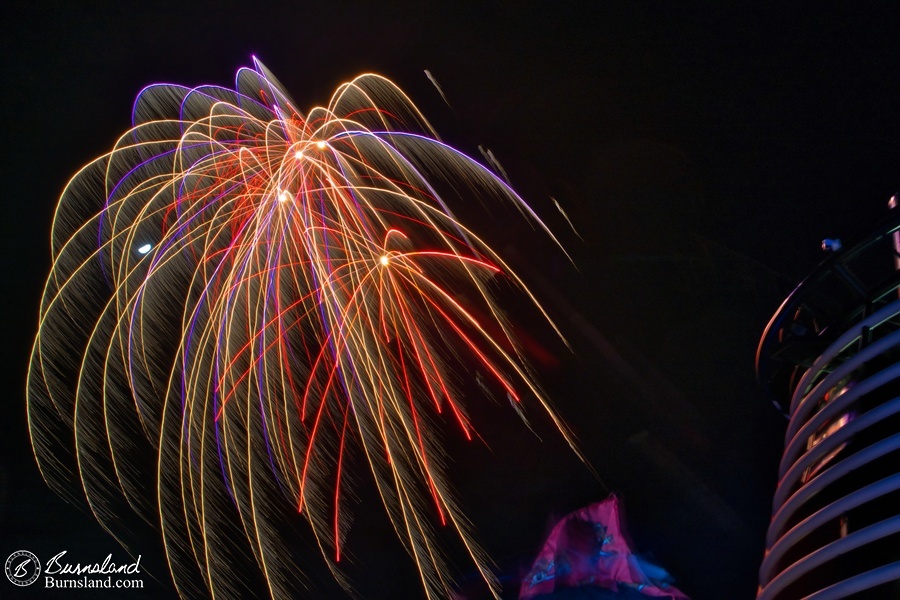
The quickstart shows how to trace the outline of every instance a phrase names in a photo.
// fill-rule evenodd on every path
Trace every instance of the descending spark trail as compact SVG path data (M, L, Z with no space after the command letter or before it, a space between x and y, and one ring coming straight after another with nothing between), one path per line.
M433 75L428 69L425 69L424 72L426 76L429 80L434 86L448 107L452 108L442 88L435 77Z
M370 73L341 86L327 105L302 114L262 64L237 74L236 89L155 85L142 90L134 105L132 125L111 151L84 167L68 184L59 202L52 229L53 265L44 294L28 380L29 421L35 455L47 484L68 497L85 499L102 526L126 543L120 513L129 509L161 531L173 579L181 595L234 597L244 588L241 573L227 566L243 545L275 597L295 597L292 552L278 523L288 505L305 517L334 576L350 589L338 566L349 525L349 454L367 464L394 529L414 560L429 598L450 596L453 589L433 530L439 522L455 532L495 596L498 585L447 483L437 428L441 420L455 423L470 440L475 433L453 373L465 365L478 364L479 384L507 395L521 417L523 402L540 404L572 446L570 434L550 408L490 290L497 280L507 280L550 320L514 271L473 231L454 218L449 205L474 197L509 201L554 240L552 234L507 184L469 157L443 144L411 101L390 81Z

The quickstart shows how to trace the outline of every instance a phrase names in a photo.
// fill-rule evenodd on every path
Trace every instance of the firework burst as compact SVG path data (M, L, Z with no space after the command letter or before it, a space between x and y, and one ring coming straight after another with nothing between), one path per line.
M293 553L279 526L286 509L305 517L330 568L345 587L349 586L338 568L349 523L349 456L367 464L394 529L414 560L429 597L449 596L452 588L434 529L443 525L456 533L494 593L498 586L447 483L437 426L450 421L471 439L474 435L455 373L476 363L488 384L515 401L539 404L569 440L569 434L550 408L490 290L500 280L512 283L549 319L515 272L475 233L455 218L450 205L467 201L507 201L553 237L522 199L488 169L442 142L410 100L389 80L369 73L341 86L327 105L301 114L275 78L259 62L238 72L235 89L154 85L142 90L134 105L132 126L109 153L88 164L69 182L59 202L52 229L52 268L44 294L28 382L29 421L35 455L48 485L67 497L86 500L100 524L127 544L119 516L129 509L161 531L173 579L182 596L239 596L245 582L228 564L243 547L276 598L295 595Z

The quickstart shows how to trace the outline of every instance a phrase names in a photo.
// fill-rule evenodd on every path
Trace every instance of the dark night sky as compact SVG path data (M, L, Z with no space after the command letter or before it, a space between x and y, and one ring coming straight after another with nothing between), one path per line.
M236 70L257 55L304 107L325 102L336 85L365 70L386 74L406 90L447 141L473 155L481 143L493 150L517 188L561 235L579 270L539 244L520 243L526 232L502 222L478 224L498 248L506 247L559 321L576 351L570 356L540 330L533 334L561 357L558 365L542 368L543 379L604 482L598 482L548 433L540 443L509 413L485 411L483 434L494 452L459 445L451 475L503 577L514 580L536 552L552 515L560 515L617 491L624 497L636 545L672 570L682 589L696 599L752 598L784 424L756 385L752 363L757 340L780 300L823 257L818 245L823 237L851 237L884 212L888 197L900 188L900 54L897 50L900 10L896 2L846 3L843 10L732 8L661 8L669 3L386 2L385 8L343 1L255 3L224 0L204 2L100 3L3 3L3 216L3 432L0 449L0 559L23 547L47 557L62 549L85 559L121 551L88 516L61 501L43 485L30 452L25 419L25 374L44 279L49 269L49 228L58 193L77 168L108 149L128 124L133 97L148 82L231 85ZM362 505L350 539L360 556L351 573L365 598L419 597L408 562L389 540L376 505ZM552 195L566 208L585 240L573 236L548 197ZM449 110L422 72L433 72L454 107ZM151 591L121 597L168 597L171 587L154 583ZM0 580L0 596L20 591Z

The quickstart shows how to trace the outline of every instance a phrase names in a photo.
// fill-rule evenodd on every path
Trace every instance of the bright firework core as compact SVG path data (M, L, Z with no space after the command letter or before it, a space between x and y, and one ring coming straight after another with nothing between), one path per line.
M133 127L110 152L79 171L62 194L53 228L53 267L46 285L28 383L29 422L35 454L46 481L63 496L85 499L103 527L126 542L130 533L120 517L128 509L161 531L174 581L181 595L237 596L244 589L246 568L258 570L273 598L303 595L284 518L307 519L328 567L346 587L338 563L349 526L353 495L348 468L367 468L401 541L414 559L428 597L449 597L454 590L434 530L441 523L454 532L494 595L499 586L449 487L439 432L448 426L476 440L464 403L458 380L475 363L483 391L547 414L571 444L566 428L550 409L491 290L493 279L503 279L530 300L537 314L550 320L521 280L489 245L450 212L452 203L505 200L556 241L529 206L489 169L443 143L404 93L387 79L369 73L339 87L327 105L303 113L259 62L238 72L236 89L156 85L145 88L134 103ZM132 251L147 232L158 232L153 261L143 260ZM329 152L302 153L311 146Z

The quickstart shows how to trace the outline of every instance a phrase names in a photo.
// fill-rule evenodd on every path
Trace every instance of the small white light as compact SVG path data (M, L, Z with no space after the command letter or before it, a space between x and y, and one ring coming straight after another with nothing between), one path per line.
M152 248L152 245L148 243L141 246L137 249L138 252L143 255L147 254Z
M317 148L321 150L326 148L326 142L322 141L320 141L316 143Z
M279 195L278 198L279 202L283 203L288 201L291 199L291 195L286 191L282 191Z
M380 262L383 266L387 266L389 262L389 259L387 255L382 255L380 258Z
M304 154L302 150L299 150L295 152L294 156L296 160L301 160L304 158Z

